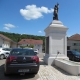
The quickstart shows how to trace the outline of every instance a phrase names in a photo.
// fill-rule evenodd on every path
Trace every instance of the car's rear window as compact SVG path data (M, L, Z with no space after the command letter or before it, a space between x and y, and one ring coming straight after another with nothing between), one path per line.
M21 49L13 49L10 53L10 55L23 55L32 56L36 55L33 50Z

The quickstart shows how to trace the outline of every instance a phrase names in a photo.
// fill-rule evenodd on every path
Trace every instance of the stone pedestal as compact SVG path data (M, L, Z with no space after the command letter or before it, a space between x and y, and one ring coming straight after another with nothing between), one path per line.
M53 65L54 64L54 60L57 58L69 59L67 57L67 38L66 33L68 29L68 28L63 25L61 21L55 20L53 20L48 27L44 30L46 35L44 36L46 37L45 42L45 51L44 62L48 64L49 65Z

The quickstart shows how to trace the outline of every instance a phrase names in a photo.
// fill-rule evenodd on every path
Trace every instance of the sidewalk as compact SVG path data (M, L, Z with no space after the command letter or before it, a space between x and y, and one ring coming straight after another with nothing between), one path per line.
M38 73L39 75L39 79L36 80L80 80L80 78L77 76L73 76L64 71L59 68L55 66L54 67L47 65L40 59L40 65L41 63L40 68L40 69Z

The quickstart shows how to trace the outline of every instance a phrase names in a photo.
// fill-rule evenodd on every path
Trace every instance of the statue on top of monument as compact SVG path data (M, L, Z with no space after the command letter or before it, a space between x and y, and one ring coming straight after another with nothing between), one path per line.
M59 4L57 3L54 8L54 11L53 16L54 14L53 20L58 20L58 12Z

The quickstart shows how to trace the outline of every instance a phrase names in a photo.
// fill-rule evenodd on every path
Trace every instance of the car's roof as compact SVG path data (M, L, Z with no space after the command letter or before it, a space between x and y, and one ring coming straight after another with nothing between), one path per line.
M73 50L66 50L69 51L75 51Z
M32 50L34 49L26 48L12 48L15 49L24 49L28 50Z
M68 50L66 51L76 52L80 53L80 52L73 50Z
M11 48L4 48L0 47L0 49L13 49Z

